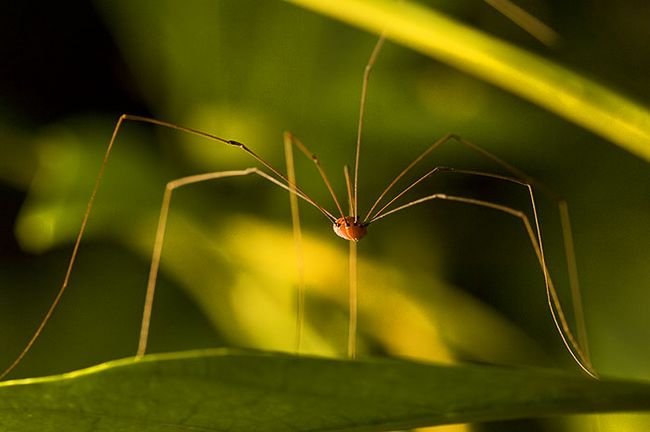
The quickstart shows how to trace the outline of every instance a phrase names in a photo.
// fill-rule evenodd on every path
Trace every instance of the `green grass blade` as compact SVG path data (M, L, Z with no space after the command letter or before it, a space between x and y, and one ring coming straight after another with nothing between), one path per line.
M140 361L125 359L58 376L10 381L0 384L0 429L14 431L157 431L243 431L328 430L383 431L432 425L592 412L650 409L650 384L609 380L597 381L579 375L546 370L480 366L447 366L424 364L400 360L378 359L355 361L292 356L283 354L207 350L149 356Z
M570 121L605 138L640 157L650 160L650 114L648 110L611 90L564 67L464 25L428 8L407 2L396 2L392 0L287 0L293 3L378 34L385 28L390 39L491 83L545 108Z

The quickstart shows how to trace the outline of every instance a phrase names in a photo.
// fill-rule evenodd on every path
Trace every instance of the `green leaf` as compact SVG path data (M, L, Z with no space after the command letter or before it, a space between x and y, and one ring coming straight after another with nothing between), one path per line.
M388 38L502 88L534 103L617 144L640 157L650 160L650 114L648 110L611 90L564 67L464 25L428 8L415 4L390 0L287 0L294 3L378 34L385 30Z
M14 431L149 431L226 430L230 431L339 430L381 431L432 425L592 412L650 409L650 384L609 380L596 381L579 375L540 369L522 369L487 366L444 366L389 359L374 359L351 361L270 353L240 352L230 350L204 350L148 356L141 360L124 359L57 376L10 381L0 384L0 429Z

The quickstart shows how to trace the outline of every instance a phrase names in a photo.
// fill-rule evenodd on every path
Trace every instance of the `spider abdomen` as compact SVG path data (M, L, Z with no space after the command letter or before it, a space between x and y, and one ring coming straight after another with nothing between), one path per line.
M333 229L336 234L340 237L347 240L352 241L358 241L366 235L367 231L367 224L354 220L356 219L352 216L338 218L333 225Z

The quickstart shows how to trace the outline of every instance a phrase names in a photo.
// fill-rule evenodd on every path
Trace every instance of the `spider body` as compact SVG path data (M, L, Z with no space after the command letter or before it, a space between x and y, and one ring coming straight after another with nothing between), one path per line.
M358 241L366 235L367 231L367 223L360 222L353 216L349 216L345 217L340 217L334 222L333 227L334 232L340 237L346 240L353 241Z

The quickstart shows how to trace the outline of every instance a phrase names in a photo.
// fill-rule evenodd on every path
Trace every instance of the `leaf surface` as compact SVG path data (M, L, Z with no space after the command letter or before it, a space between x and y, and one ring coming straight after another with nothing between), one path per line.
M15 431L142 431L323 431L339 430L384 431L433 425L592 412L650 410L650 384L610 380L597 381L578 375L558 371L484 366L445 366L390 359L372 359L355 361L295 356L285 354L223 350L205 350L146 356L143 360L124 359L57 376L9 381L0 384L0 429Z

